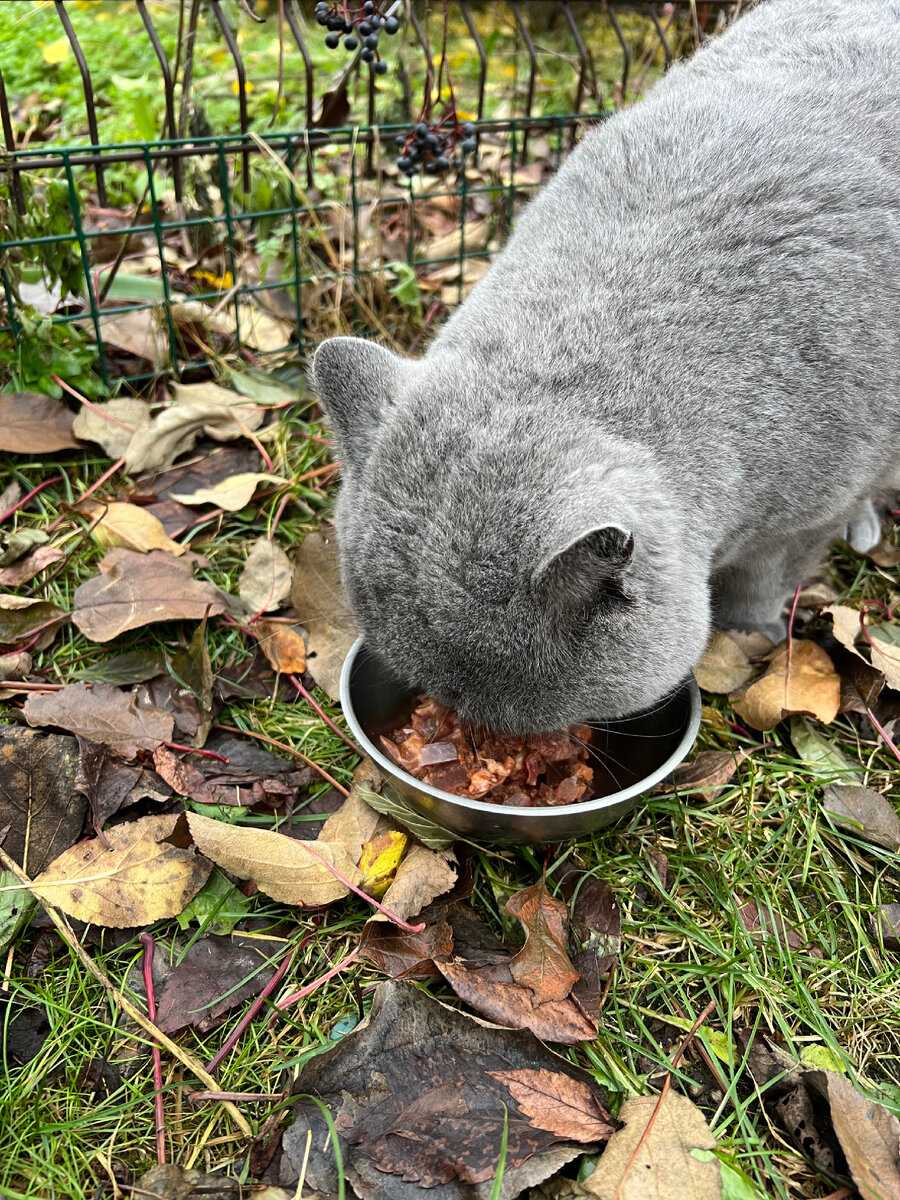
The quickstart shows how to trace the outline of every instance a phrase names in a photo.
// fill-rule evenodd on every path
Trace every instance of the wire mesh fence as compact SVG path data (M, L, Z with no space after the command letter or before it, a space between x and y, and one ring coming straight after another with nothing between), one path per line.
M63 112L36 118L1 48L0 115L6 152L0 161L0 360L16 388L34 382L15 354L23 333L47 344L65 378L65 353L93 354L97 393L146 387L164 374L190 378L234 354L256 363L295 357L329 332L375 333L401 349L416 348L443 311L464 299L508 234L518 206L556 168L586 128L634 97L685 49L739 12L740 4L723 0L687 3L393 4L400 26L392 72L379 77L353 54L327 60L309 4L183 0L134 4L153 104L137 113L160 129L160 135L122 140L110 94L134 81L104 74L88 53L99 6L54 0L61 40L47 43L57 58L64 54L79 82ZM408 177L396 167L397 147L433 100L471 120L478 149L441 175ZM272 34L269 61L241 48L264 19ZM221 64L211 81L203 38ZM122 20L121 5L108 5L112 20ZM451 63L457 81L447 89Z

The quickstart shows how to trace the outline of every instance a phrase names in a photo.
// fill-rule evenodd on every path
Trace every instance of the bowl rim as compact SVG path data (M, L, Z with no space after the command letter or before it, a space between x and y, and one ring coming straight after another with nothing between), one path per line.
M701 722L701 700L699 688L691 673L680 687L688 686L690 706L685 729L677 745L662 764L650 774L628 787L611 794L575 804L556 806L514 806L493 804L465 797L458 797L423 782L403 770L374 745L357 720L350 694L350 681L354 664L365 647L364 639L360 636L347 654L341 671L339 693L344 716L353 735L364 751L389 776L399 776L412 787L436 799L468 811L496 817L506 814L514 818L530 820L561 818L581 813L602 811L646 793L665 778L685 758L696 738Z

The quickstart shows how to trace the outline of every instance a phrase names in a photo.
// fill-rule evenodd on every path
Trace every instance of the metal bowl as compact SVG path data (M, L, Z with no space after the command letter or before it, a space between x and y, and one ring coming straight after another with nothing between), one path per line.
M360 638L348 654L341 673L340 693L344 716L358 744L392 782L401 797L413 810L457 835L478 842L512 844L558 842L585 835L610 824L633 809L641 797L663 780L690 751L700 725L700 694L693 677L650 711L606 725L595 725L590 761L603 794L583 803L554 807L508 807L452 795L425 784L400 769L381 749L379 736L389 734L407 720L416 693L396 680L384 663L367 650Z

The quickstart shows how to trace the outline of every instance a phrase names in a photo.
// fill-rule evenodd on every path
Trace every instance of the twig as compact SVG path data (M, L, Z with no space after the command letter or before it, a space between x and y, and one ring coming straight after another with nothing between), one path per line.
M55 374L50 376L60 387L83 405L89 408L102 418L131 434L136 433L135 429L102 410L99 406L95 404L69 385Z
M295 675L289 675L290 681L330 729L334 732L357 754L361 757L365 757L363 752L327 715Z
M231 761L228 758L214 751L192 747L170 742L163 743L167 748L191 754L196 754L214 759L226 765Z
M161 1053L158 1043L154 1040L152 1048L152 1056L154 1091L155 1128L157 1163L164 1166L166 1160L165 1117L162 1089L163 1085L162 1074ZM152 973L155 945L152 935L144 931L139 938L144 948L142 968L150 1022L156 1022L156 1009L155 994Z
M279 986L297 954L302 951L311 935L307 935L299 944L288 953L272 978L253 1003L248 1011L237 1024L220 1049L207 1065L207 1069L210 1073L214 1072L234 1047L244 1032L268 998Z
M614 1194L613 1200L618 1200L627 1179L641 1151L651 1132L670 1087L674 1071L697 1030L714 1010L716 1006L715 1001L711 1001L698 1017L682 1041L672 1061L659 1095L658 1099L650 1118L627 1165Z
M0 524L14 514L30 501L36 495L49 486L62 482L63 478L60 474L43 482L34 488L9 509L0 516Z
M359 948L353 951L327 972L305 987L277 1002L275 1007L279 1012L283 1012L289 1007L325 983L358 958ZM410 929L409 925L404 928ZM424 927L419 925L419 929Z
M867 707L866 712L870 721L894 756L900 761L900 750L887 732L875 716L871 707Z
M109 994L120 1008L153 1040L157 1041L211 1090L218 1090L217 1082L195 1057L156 1027L141 1010L118 989L84 949L65 917L56 910L47 900L37 897L63 939L77 959L88 972ZM15 875L24 886L32 888L33 882L16 862L0 846L0 864ZM243 1135L252 1139L253 1131L246 1119L231 1101L224 1101L224 1106ZM120 1032L136 1041L142 1040L133 1032L124 1027Z
M192 1103L197 1104L209 1101L219 1101L228 1100L238 1102L268 1102L275 1103L280 1102L287 1098L288 1092L277 1093L247 1092L229 1092L197 1091L188 1094L188 1100Z
M299 751L284 743L259 733L239 729L239 728L221 724L215 724L213 728L241 736L248 736L257 740L263 741L304 762L315 770L335 788L342 793L346 798L350 792L337 781L322 767Z

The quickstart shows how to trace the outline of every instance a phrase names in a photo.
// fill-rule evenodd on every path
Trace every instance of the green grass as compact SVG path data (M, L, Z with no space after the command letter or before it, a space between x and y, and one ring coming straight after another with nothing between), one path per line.
M544 856L543 848L475 854L473 903L498 932L510 933L503 905L513 890L536 880L546 864L551 888L563 860L571 858L611 884L623 911L622 957L608 994L597 1041L569 1052L608 1088L614 1101L660 1083L679 1034L663 1024L669 1018L691 1023L711 1000L715 1007L700 1033L721 1077L711 1093L707 1069L691 1050L676 1073L677 1084L700 1096L724 1154L754 1180L761 1196L815 1197L829 1190L772 1126L746 1072L737 1033L761 1030L796 1054L827 1054L870 1094L900 1113L900 966L870 932L869 918L879 904L899 899L900 857L834 828L822 815L822 776L798 758L783 726L769 735L770 749L756 752L720 796L660 794L646 798L631 817L609 830ZM7 965L5 998L22 1006L44 1005L53 1031L39 1054L24 1068L4 1059L0 1111L0 1191L15 1198L80 1196L119 1163L138 1174L153 1164L153 1127L150 1069L147 1060L108 1098L78 1084L87 1060L120 1052L125 1042L103 993L63 948L41 974L28 975L26 956L34 935L25 933ZM358 1001L379 976L358 963L313 993L270 1031L262 1013L216 1075L223 1090L278 1092L282 1072L328 1044L335 1023L358 1012ZM60 530L73 552L62 574L35 594L69 607L76 585L95 573L102 551L82 536L84 521L66 508L109 464L89 455L80 464L8 459L0 468L32 486L56 467L66 470L68 485L48 488L18 525L42 527L62 515ZM245 1172L245 1150L222 1109L188 1102L192 1081L163 1054L169 1153L181 1165ZM253 911L269 920L277 956L313 931L284 986L301 986L322 974L352 947L369 912L356 900L334 906L323 926L257 895ZM346 783L356 760L305 704L234 702L220 719L297 746ZM276 496L197 533L193 546L210 558L209 579L232 589L249 540L269 528L280 498ZM36 661L49 680L65 682L121 651L172 642L172 628L161 625L129 634L106 646L94 646L69 626ZM864 741L850 717L842 717L825 732L874 788L897 798L897 764L883 744ZM843 598L898 597L896 572L881 571L842 548L829 566ZM318 427L283 413L283 435L275 444L276 470L294 478L324 461L324 449L303 434ZM820 957L747 934L737 910L749 898L768 905L822 952ZM328 512L330 496L301 484L277 527L280 541L293 545ZM708 703L698 747L727 748L746 744L717 714L730 712L724 699ZM212 620L208 639L214 668L249 649L241 631ZM107 932L99 961L118 986L140 956L136 939L116 948ZM204 1062L212 1056L241 1012L210 1035L184 1034L184 1044ZM672 894L659 891L646 856L661 851L668 855ZM177 925L173 920L154 927L159 953L174 953ZM256 1129L266 1119L267 1105L244 1106ZM316 699L340 722L338 707L319 691Z

